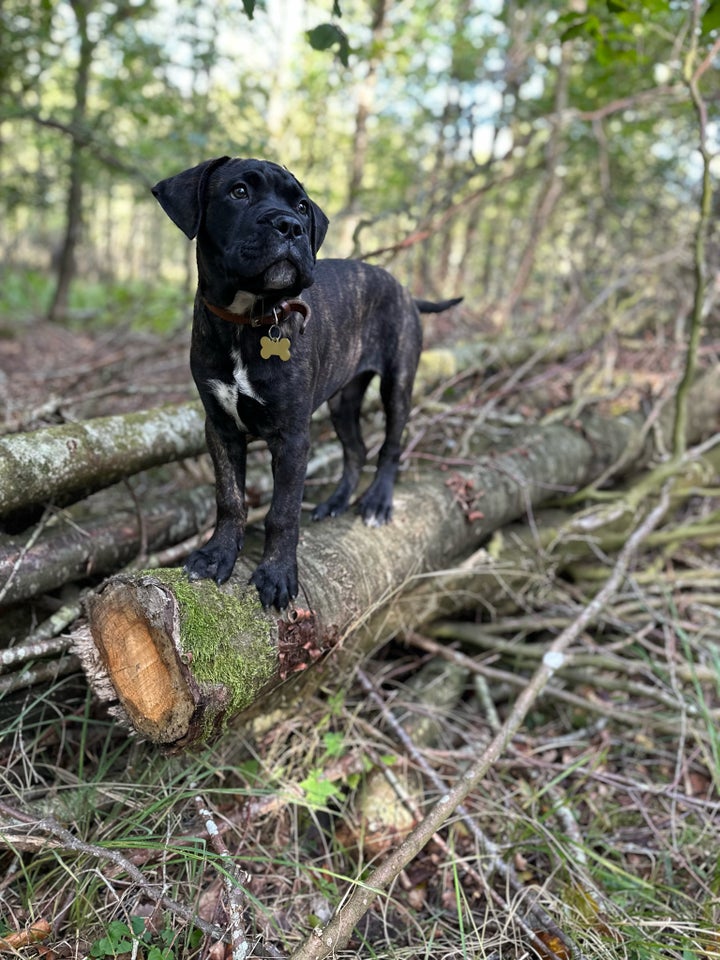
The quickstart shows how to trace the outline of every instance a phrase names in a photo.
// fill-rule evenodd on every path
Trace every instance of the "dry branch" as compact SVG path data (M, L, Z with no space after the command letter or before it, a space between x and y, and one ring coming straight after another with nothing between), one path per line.
M669 497L664 489L659 503L643 519L626 543L609 578L603 588L572 624L553 642L533 676L517 699L505 723L479 757L441 798L418 826L343 902L342 906L324 928L317 928L292 955L291 960L322 960L345 946L354 928L376 898L425 845L484 778L490 768L504 752L547 683L566 658L567 649L600 612L617 590L625 575L631 559L645 538L661 520L667 508Z
M254 590L246 586L253 564L244 557L230 582L220 589L208 581L189 584L181 571L155 571L112 578L88 606L91 633L78 648L97 694L119 700L121 714L141 735L156 742L185 745L209 736L233 715L257 703L268 690L317 661L342 637L343 641L316 676L347 676L357 662L398 627L382 606L408 587L412 578L452 566L494 531L564 491L588 484L632 445L643 425L640 417L629 415L609 420L587 414L574 423L516 431L505 450L481 459L473 470L450 474L440 471L416 483L401 484L396 495L395 522L383 530L368 529L350 516L304 528L299 551L301 601L313 614L290 623L260 608ZM720 406L720 373L716 370L702 382L693 412L694 435L715 424ZM646 443L640 461L646 460L652 451ZM357 629L372 619L372 628Z

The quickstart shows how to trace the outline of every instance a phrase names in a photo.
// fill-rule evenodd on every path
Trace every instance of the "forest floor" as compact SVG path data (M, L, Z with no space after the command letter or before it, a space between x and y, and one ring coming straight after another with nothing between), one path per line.
M552 641L578 617L608 578L621 545L600 530L584 558L563 561L563 548L537 552L535 569L520 588L499 581L492 595L466 587L461 612L416 631L412 623L352 676L297 704L294 711L234 724L218 742L171 757L129 736L92 697L78 671L14 692L0 689L0 947L11 954L52 958L129 956L157 960L234 956L212 931L227 931L239 881L246 892L238 907L245 930L260 943L256 956L290 954L426 811L459 779L500 728ZM720 956L720 494L717 478L688 472L686 487L591 626L579 633L557 673L483 783L365 916L339 957L416 958L607 958L699 960ZM683 351L670 321L633 333L600 329L592 346L529 359L520 370L497 362L491 371L473 370L433 389L415 408L408 435L411 465L432 469L463 459L469 432L482 436L486 449L516 424L574 417L588 403L610 416L631 409L652 412L671 395L682 369ZM170 338L37 324L0 335L0 428L9 432L195 398L187 363L188 331ZM23 643L34 627L67 602L76 585L0 612L0 647ZM717 365L720 342L704 339L700 368ZM379 424L372 413L364 424L374 446Z

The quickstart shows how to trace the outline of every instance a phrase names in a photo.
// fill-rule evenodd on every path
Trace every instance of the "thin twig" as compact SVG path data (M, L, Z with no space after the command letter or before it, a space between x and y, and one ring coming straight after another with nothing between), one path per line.
M253 947L247 936L242 916L246 901L245 887L251 878L245 871L240 871L234 863L221 835L212 813L201 796L197 795L194 799L199 814L204 820L206 829L213 847L223 860L224 870L223 878L226 890L233 960L246 960Z
M71 852L84 854L97 860L109 862L127 874L134 883L138 885L151 900L178 917L216 939L225 942L229 941L229 934L221 928L205 921L186 906L166 896L153 884L144 875L133 863L117 851L83 841L62 826L52 817L45 818L38 820L19 811L0 800L0 813L6 819L4 823L0 821L0 839L10 846L22 843L23 835L27 834L37 841L39 835L44 835L56 841L56 845Z
M426 760L402 725L388 708L369 678L363 671L359 670L357 676L362 687L381 712L385 721L406 752L429 779L441 795L447 794L448 786ZM469 810L462 804L458 804L456 810L468 830L475 838L484 853L490 860L490 872L499 872L512 892L526 894L527 890L517 878L514 868L503 861L497 845L482 831ZM529 911L539 925L548 930L570 949L575 960L582 960L582 954L571 940L537 904L529 904ZM466 862L458 865L461 870L469 875L502 910L509 912L508 903L490 887L487 876L480 874ZM525 920L515 914L513 920L532 944L540 951L540 955L554 956ZM449 855L450 851L441 835L437 833L431 838ZM411 811L419 821L419 812L414 803ZM409 799L403 797L404 803Z
M45 527L50 514L49 509L46 509L38 522L26 544L24 544L8 576L6 581L0 589L0 604L6 595L22 564L26 555L32 548Z

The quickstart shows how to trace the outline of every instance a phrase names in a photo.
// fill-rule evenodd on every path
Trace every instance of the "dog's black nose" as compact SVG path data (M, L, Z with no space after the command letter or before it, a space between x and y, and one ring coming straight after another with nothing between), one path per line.
M293 217L285 214L274 217L272 221L272 225L282 236L297 240L303 233L303 227L300 221Z

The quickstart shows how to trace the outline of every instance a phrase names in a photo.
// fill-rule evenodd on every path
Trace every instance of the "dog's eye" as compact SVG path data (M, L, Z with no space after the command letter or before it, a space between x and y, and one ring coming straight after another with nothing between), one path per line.
M246 186L243 184L239 184L230 189L230 196L234 199L242 200L243 199L247 199L248 193Z
M309 212L309 204L307 200L300 200L297 205L296 208L299 213L305 215Z

